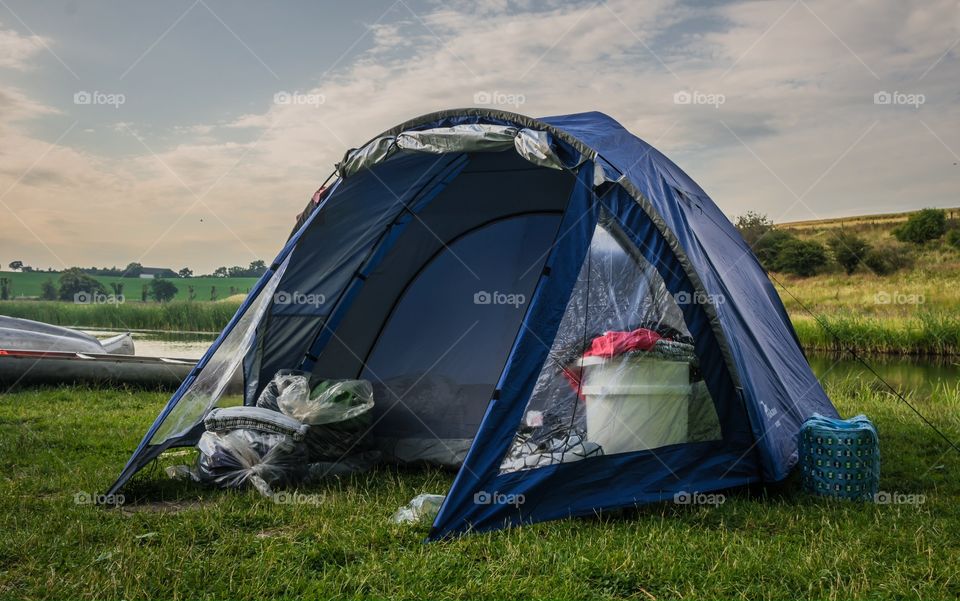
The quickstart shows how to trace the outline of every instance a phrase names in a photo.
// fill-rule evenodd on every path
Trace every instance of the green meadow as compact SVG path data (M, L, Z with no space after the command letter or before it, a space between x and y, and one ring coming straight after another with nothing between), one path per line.
M257 278L242 278L192 277L190 278L172 278L166 279L177 287L176 300L190 300L190 287L194 288L195 301L222 300L230 296L244 295L256 284ZM58 287L59 272L18 272L0 271L0 278L7 278L11 281L10 298L25 297L40 297L42 284L48 280ZM151 279L105 276L92 276L101 283L108 294L113 293L112 285L122 285L122 292L126 302L141 302L144 286L149 290Z
M424 545L427 526L393 525L389 516L418 493L445 493L454 477L448 472L383 470L326 481L288 496L301 502L277 504L253 491L221 491L169 480L159 468L145 470L125 492L125 505L111 509L83 503L110 484L166 399L166 394L79 388L43 389L4 395L0 410L0 484L0 598L47 599L366 598L449 599L720 599L947 599L960 597L960 455L951 451L901 403L864 379L845 379L828 384L827 390L843 416L866 412L879 428L883 461L881 487L892 503L841 502L807 496L793 480L777 487L726 491L721 505L695 506L665 503L583 519L569 519ZM954 439L960 437L960 387L941 386L929 395L911 398ZM190 461L194 451L176 451L160 459L162 466Z

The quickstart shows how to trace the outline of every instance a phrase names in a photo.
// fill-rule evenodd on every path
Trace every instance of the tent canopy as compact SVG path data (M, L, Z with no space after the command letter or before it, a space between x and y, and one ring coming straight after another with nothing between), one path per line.
M205 414L215 406L252 402L278 369L301 368L320 378L364 378L373 383L376 401L373 437L389 459L459 466L459 472L433 527L431 538L672 498L683 491L705 491L785 477L796 461L796 433L812 413L837 414L808 366L781 302L751 250L712 200L672 162L607 116L596 112L539 119L498 111L463 108L427 115L399 125L346 154L335 176L230 323L158 417L111 490L115 491L164 449L197 443ZM231 391L228 384L242 374L243 391Z

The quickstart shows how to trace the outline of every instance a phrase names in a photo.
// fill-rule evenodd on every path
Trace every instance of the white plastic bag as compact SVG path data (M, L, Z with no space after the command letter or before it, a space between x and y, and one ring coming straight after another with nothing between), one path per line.
M407 523L431 524L435 519L445 498L445 495L427 494L420 494L413 498L407 505L400 508L391 516L391 521L398 524Z

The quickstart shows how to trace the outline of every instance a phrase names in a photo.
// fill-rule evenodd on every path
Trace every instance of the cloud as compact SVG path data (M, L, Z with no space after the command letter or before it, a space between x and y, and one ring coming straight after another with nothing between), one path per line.
M45 42L41 37L33 35L24 36L11 29L4 29L0 22L0 68L20 70L27 70L33 67L31 60L37 53L41 51Z
M27 121L45 116L60 114L59 110L36 101L30 98L22 90L9 86L4 89L0 89L0 132L7 126L20 122Z
M433 110L473 105L479 91L518 102L497 107L536 116L594 110L606 112L673 158L706 189L730 216L755 208L782 220L956 203L955 185L947 173L960 147L957 100L957 48L947 52L960 33L955 3L736 2L696 9L668 0L640 3L623 0L597 4L510 3L494 1L443 3L417 15L399 5L369 32L369 49L310 86L277 88L316 101L276 102L272 94L258 100L262 108L218 123L194 123L188 118L173 133L174 145L141 132L143 124L118 123L114 130L137 150L136 156L104 157L69 148L70 138L43 159L44 172L57 172L61 179L36 177L5 199L58 254L106 264L141 258L148 263L192 266L199 270L273 256L286 237L293 217L347 149L402 121ZM47 146L21 131L0 141L0 153L25 157L7 170L25 169ZM16 93L0 95L3 125L51 110ZM872 95L882 90L916 91L927 96L921 107L875 105ZM75 231L94 232L104 221L112 224L110 247L73 238ZM25 227L0 242L0 251L19 244L46 253ZM676 104L678 92L723 97L722 104Z

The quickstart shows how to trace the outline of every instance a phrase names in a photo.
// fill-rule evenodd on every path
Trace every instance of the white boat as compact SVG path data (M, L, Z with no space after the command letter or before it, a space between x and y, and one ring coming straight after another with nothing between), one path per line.
M0 349L60 352L74 352L100 354L133 355L135 350L133 339L131 333L123 333L101 340L83 332L63 327L30 320L0 315Z

